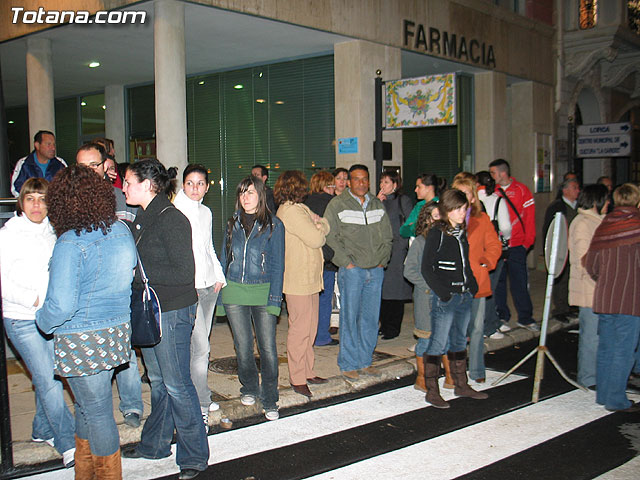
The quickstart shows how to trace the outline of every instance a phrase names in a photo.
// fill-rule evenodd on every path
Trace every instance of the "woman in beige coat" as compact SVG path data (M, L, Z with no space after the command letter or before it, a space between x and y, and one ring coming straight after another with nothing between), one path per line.
M302 203L307 194L308 183L303 173L299 171L286 171L278 179L274 188L275 201L280 205L276 216L283 222L285 229L285 262L283 292L286 296L289 324L287 343L287 351L290 382L295 392L308 397L313 396L307 384L326 383L327 380L319 377L314 373L314 355L313 346L317 330L319 303L319 293L323 288L323 260L322 247L329 230L328 222L314 213Z
M579 330L578 371L577 382L586 387L596 386L596 360L598 345L598 315L593 312L593 295L595 287L595 283L582 265L581 259L587 252L594 233L604 217L608 207L608 191L605 186L598 184L585 186L578 198L578 214L570 224L569 233L570 270L569 289L569 304L579 306Z

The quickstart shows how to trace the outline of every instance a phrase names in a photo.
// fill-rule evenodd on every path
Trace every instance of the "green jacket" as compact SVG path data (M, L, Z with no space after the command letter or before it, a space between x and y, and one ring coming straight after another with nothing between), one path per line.
M330 231L325 241L335 252L332 262L339 267L345 267L350 263L361 268L372 268L380 265L385 266L390 259L393 236L390 220L381 201L373 195L368 194L370 199L365 212L358 200L352 196L348 188L343 193L333 198L329 203L325 212L325 218L329 221Z

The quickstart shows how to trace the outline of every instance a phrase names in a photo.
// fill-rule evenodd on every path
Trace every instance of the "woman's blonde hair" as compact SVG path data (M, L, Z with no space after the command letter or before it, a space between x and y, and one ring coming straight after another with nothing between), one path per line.
M640 189L635 185L631 183L625 183L614 190L613 195L614 202L615 206L629 206L638 207L640 200Z
M472 176L462 175L468 172L461 172L455 177L453 182L451 186L453 188L458 188L458 186L470 187L474 201L470 203L472 216L478 216L482 211L477 191L477 186L474 175L468 174Z
M315 173L311 178L309 186L310 188L310 193L318 193L323 192L324 188L331 185L334 185L335 181L334 177L329 171L322 170Z

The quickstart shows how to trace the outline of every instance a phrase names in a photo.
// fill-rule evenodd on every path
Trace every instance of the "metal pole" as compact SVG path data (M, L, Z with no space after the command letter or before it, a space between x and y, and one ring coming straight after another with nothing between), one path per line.
M1 468L3 472L7 472L13 469L12 433L11 432L9 394L6 359L5 336L3 321L2 303L0 300L0 332L1 336L0 341L0 442ZM1 297L1 281L0 283L0 299Z
M375 134L374 149L375 171L375 189L377 190L381 177L383 160L383 149L382 134L383 130L382 123L382 86L381 71L377 69L376 73L377 77L375 79Z

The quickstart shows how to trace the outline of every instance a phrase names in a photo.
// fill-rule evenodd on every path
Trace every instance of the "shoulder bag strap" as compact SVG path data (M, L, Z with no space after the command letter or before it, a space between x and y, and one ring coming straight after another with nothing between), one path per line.
M502 192L502 195L506 200L508 204L512 209L516 215L523 228L523 232L526 233L526 228L523 222L519 213L514 205L507 195L505 191L500 187L498 187L500 192Z

